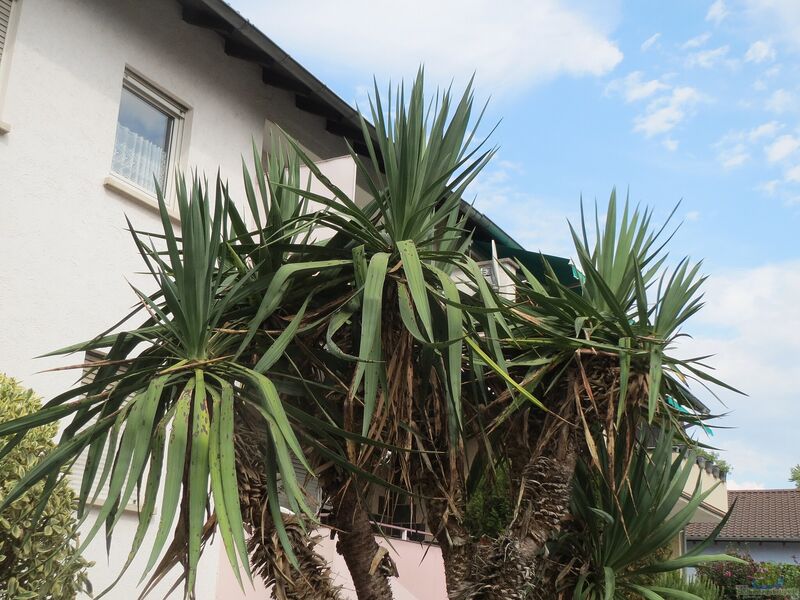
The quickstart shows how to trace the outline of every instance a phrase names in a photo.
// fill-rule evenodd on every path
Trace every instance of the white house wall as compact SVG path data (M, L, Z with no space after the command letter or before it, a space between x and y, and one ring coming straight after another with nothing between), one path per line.
M182 22L178 3L168 0L15 0L19 18L12 58L5 66L0 120L9 124L11 132L0 136L0 323L0 369L48 398L68 388L81 376L78 372L40 373L45 369L83 361L83 357L33 360L36 355L94 336L125 314L135 299L125 278L135 281L142 265L126 230L124 215L128 215L136 227L154 231L159 227L155 212L104 187L103 180L109 176L124 69L131 67L190 107L182 165L213 177L219 167L236 198L242 198L241 155L249 156L253 137L260 148L267 118L299 137L315 157L326 158L347 153L342 140L324 132L324 120L295 109L292 94L262 84L260 67L224 55L222 40L216 34ZM86 553L96 564L90 575L97 591L112 581L129 550L136 519L135 513L124 514L108 561L101 535ZM198 600L216 598L217 550L212 548L199 574ZM142 556L108 599L136 598L133 590L143 569Z

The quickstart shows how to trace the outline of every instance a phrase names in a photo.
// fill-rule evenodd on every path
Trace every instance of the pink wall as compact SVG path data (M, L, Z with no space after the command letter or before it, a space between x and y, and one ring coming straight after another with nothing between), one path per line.
M395 600L447 600L441 550L436 546L430 546L418 543L393 539L387 541L381 538L376 538L378 543L388 548L397 565L400 577L392 581ZM253 588L247 583L245 592L241 591L226 558L225 553L221 551L218 582L216 598L220 600L265 600L269 598L269 593L259 579ZM337 584L342 586L344 599L356 600L349 574L342 558L335 550L335 540L330 540L328 529L321 529L318 533L322 538L319 546L321 554L330 562Z

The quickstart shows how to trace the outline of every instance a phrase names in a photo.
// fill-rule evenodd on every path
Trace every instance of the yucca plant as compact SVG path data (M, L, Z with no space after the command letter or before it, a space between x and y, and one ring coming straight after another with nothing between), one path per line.
M687 592L705 600L724 600L723 591L709 579L701 575L696 575L693 577L685 577L681 571L673 571L659 575L658 582L659 587L681 592ZM676 596L672 595L668 592L663 592L664 598L672 598L681 599L681 595Z
M668 222L658 228L652 226L652 212L630 208L627 202L619 215L615 193L611 194L603 223L599 213L593 221L594 241L590 241L588 221L583 213L579 229L571 229L583 281L578 287L560 281L552 271L541 281L519 262L519 273L508 271L516 282L516 299L507 303L513 336L501 342L507 358L504 366L497 365L468 339L476 355L502 378L510 377L515 381L508 390L500 391L481 413L491 442L486 454L504 462L511 478L516 510L504 533L484 548L466 555L468 575L458 598L470 598L492 577L494 589L510 598L553 597L551 563L541 558L548 541L556 537L569 519L575 464L586 460L602 473L596 429L600 428L607 437L612 490L626 481L636 441L636 433L643 426L668 427L681 432L684 425L704 423L710 417L703 414L685 384L691 378L706 384L722 384L711 375L700 359L683 359L671 354L687 320L702 307L700 265L691 266L687 258L670 271L665 266ZM536 574L527 596L519 591L525 573Z
M715 489L701 490L699 474L690 499L683 501L682 496L687 483L691 482L694 460L687 460L686 451L674 452L673 445L677 440L669 430L660 431L653 447L638 439L626 470L622 452L612 458L602 435L598 435L597 448L601 471L588 461L579 461L574 484L571 508L572 522L567 533L553 545L553 554L564 561L560 579L562 588L575 600L602 600L642 597L648 600L662 600L666 598L684 598L688 600L708 600L663 579L660 575L706 563L730 559L725 555L702 554L727 521L727 516L718 524L709 539L679 556L665 556L659 551L673 541L693 518L698 507Z
M337 261L281 265L266 282L258 279L256 266L247 267L244 261L229 260L229 197L219 178L211 198L208 186L195 177L190 188L180 176L176 194L182 232L173 230L163 197L159 194L163 231L153 242L132 229L133 238L159 290L151 295L135 290L148 319L137 329L109 334L59 352L106 350L105 360L89 364L91 380L59 396L34 415L0 424L0 435L18 434L33 426L73 416L57 448L36 465L3 501L5 507L43 477L53 486L61 469L86 451L86 465L79 498L79 516L84 516L86 504L105 486L107 498L84 542L84 548L105 523L107 537L112 535L122 510L145 477L138 527L124 571L141 548L156 511L156 498L163 495L157 532L146 570L158 566L147 589L159 581L173 563L183 562L186 590L193 590L199 556L209 536L218 528L235 573L249 568L237 484L233 439L236 414L244 410L264 422L266 473L273 517L291 556L277 501L279 480L293 512L310 514L296 478L292 460L308 465L274 383L263 374L265 364L280 351L280 340L264 339L254 368L240 358L248 338L257 336L257 327L242 309L258 296L259 317L266 318L280 303L292 273L338 265ZM16 442L16 437L2 451L7 452ZM246 335L227 333L238 328Z
M296 536L315 521L293 467L298 464L318 476L332 501L343 553L361 598L389 598L390 558L380 570L373 565L380 550L373 539L363 498L367 485L385 484L399 494L425 494L445 507L447 496L455 497L464 477L463 338L488 324L497 359L501 361L495 317L500 304L466 251L469 237L459 212L463 191L493 154L473 144L472 90L454 102L448 92L426 105L421 72L407 97L401 87L393 107L386 112L378 94L372 107L375 131L362 122L372 157L367 165L353 155L373 199L363 208L329 182L296 142L274 148L265 166L256 150L254 177L245 169L246 213L235 207L219 177L211 189L197 177L189 185L179 176L177 190L180 231L171 224L164 198L159 194L163 232L132 231L134 241L155 283L154 294L134 289L146 318L139 328L108 333L57 353L105 351L105 359L85 366L93 379L53 399L37 414L0 425L0 436L15 436L3 450L7 453L29 427L71 417L58 448L45 457L3 501L7 506L39 480L46 479L45 499L63 468L86 451L86 467L79 499L79 514L103 487L108 497L86 537L87 543L104 527L110 539L123 507L141 485L141 512L127 567L140 550L149 527L158 527L149 555L147 593L175 564L183 564L185 593L193 591L199 557L212 532L219 530L233 571L249 574L248 550L262 575L286 591L310 572L292 576L281 565L299 570L316 562ZM299 178L301 160L330 191L332 198L310 193ZM245 457L242 434L255 423L258 442ZM320 225L334 231L330 239L313 241L312 230ZM461 292L449 276L456 268L464 272ZM163 499L155 523L157 497ZM310 211L309 200L324 206ZM252 534L248 548L245 525Z
M426 103L421 71L407 96L402 85L386 107L377 89L370 107L375 131L361 120L370 159L365 163L355 152L351 153L372 200L363 209L325 177L297 144L293 147L315 177L327 187L332 198L306 193L302 195L330 209L314 215L317 222L335 232L321 247L351 257L352 268L342 270L342 286L322 293L326 315L297 335L308 352L294 359L304 373L316 368L329 372L326 381L335 390L342 428L351 434L345 447L348 462L359 468L360 476L339 472L321 477L322 484L339 505L339 527L346 530L354 493L366 492L364 474L379 475L395 487L394 494L413 496L426 505L430 528L447 540L447 516L463 517L462 497L467 473L464 439L466 415L474 414L476 403L483 402L483 396L464 395L463 374L480 371L485 366L465 360L472 350L462 340L470 337L477 346L488 343L488 352L499 362L504 361L498 340L509 333L498 298L483 278L477 264L468 253L469 236L461 212L463 192L494 153L474 140L477 123L471 123L473 100L470 86L457 101L447 92ZM379 550L356 544L348 550L349 536L339 537L346 557L353 554L352 572ZM371 581L389 598L389 585L373 576L363 578ZM452 278L455 271L461 272L459 287ZM371 441L362 444L352 434Z
M7 453L30 427L71 417L59 446L32 469L4 501L6 505L43 479L45 502L65 465L87 452L79 509L105 487L108 497L88 535L112 535L122 507L139 487L143 501L130 559L141 551L147 529L157 527L148 562L149 590L179 563L187 596L193 591L199 555L217 529L235 573L256 571L285 599L339 596L309 537L316 520L294 467L318 479L330 506L333 529L360 600L390 600L394 563L374 539L368 504L377 489L395 499L404 496L423 506L428 526L441 544L450 598L552 598L542 553L568 514L575 463L588 457L599 471L602 467L592 432L599 422L622 451L623 467L609 480L625 482L633 448L631 436L618 442L617 431L635 431L638 423L700 420L670 406L691 404L679 382L684 374L705 376L696 362L671 359L665 352L688 317L699 308L697 270L683 266L663 284L652 307L645 301L662 261L659 234L650 233L650 215L616 218L613 198L606 227L592 251L586 238L574 235L587 283L577 291L553 279L539 282L522 268L517 302L503 301L485 280L469 249L470 235L461 209L463 193L494 153L476 138L471 85L456 99L448 91L426 101L421 71L407 95L402 85L384 104L377 89L370 107L374 128L361 119L369 159L351 153L370 198L363 206L330 182L296 141L273 147L266 161L254 150L255 169L244 173L246 206L236 208L219 178L211 188L198 179L177 184L180 231L174 230L161 195L162 232L131 232L154 283L154 293L136 290L144 324L128 331L117 328L59 353L105 351L105 360L88 365L93 379L53 399L37 414L0 425ZM495 466L508 475L513 517L494 540L475 539L465 521L469 498ZM302 164L329 192L313 194L300 176ZM156 498L163 498L155 525Z

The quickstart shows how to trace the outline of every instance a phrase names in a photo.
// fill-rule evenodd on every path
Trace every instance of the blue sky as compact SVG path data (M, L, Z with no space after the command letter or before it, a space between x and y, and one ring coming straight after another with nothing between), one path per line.
M477 206L530 249L571 256L566 220L578 217L579 199L604 203L613 186L665 216L679 200L682 227L672 244L673 255L706 260L708 306L688 327L693 337L680 351L695 354L714 353L718 375L749 394L748 399L722 393L727 409L710 399L712 409L733 411L724 424L733 428L719 433L712 440L734 466L732 487L786 487L789 468L800 461L799 356L800 352L800 57L800 3L795 0L707 0L641 1L407 0L402 5L364 0L317 1L233 0L233 5L343 98L364 107L374 74L380 85L410 77L422 62L432 85L463 84L474 71L478 98L491 99L485 123L501 122L492 139L501 149L473 189Z

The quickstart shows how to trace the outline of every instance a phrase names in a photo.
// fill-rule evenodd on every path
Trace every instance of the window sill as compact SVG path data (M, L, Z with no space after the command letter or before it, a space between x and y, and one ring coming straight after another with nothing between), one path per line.
M11 129L11 125L3 121L0 121L0 136L9 133Z
M104 179L103 184L105 188L119 195L140 205L159 213L159 207L156 198L148 194L135 186L116 176L110 175ZM167 211L171 220L179 225L180 219L177 213L172 209L168 207Z

